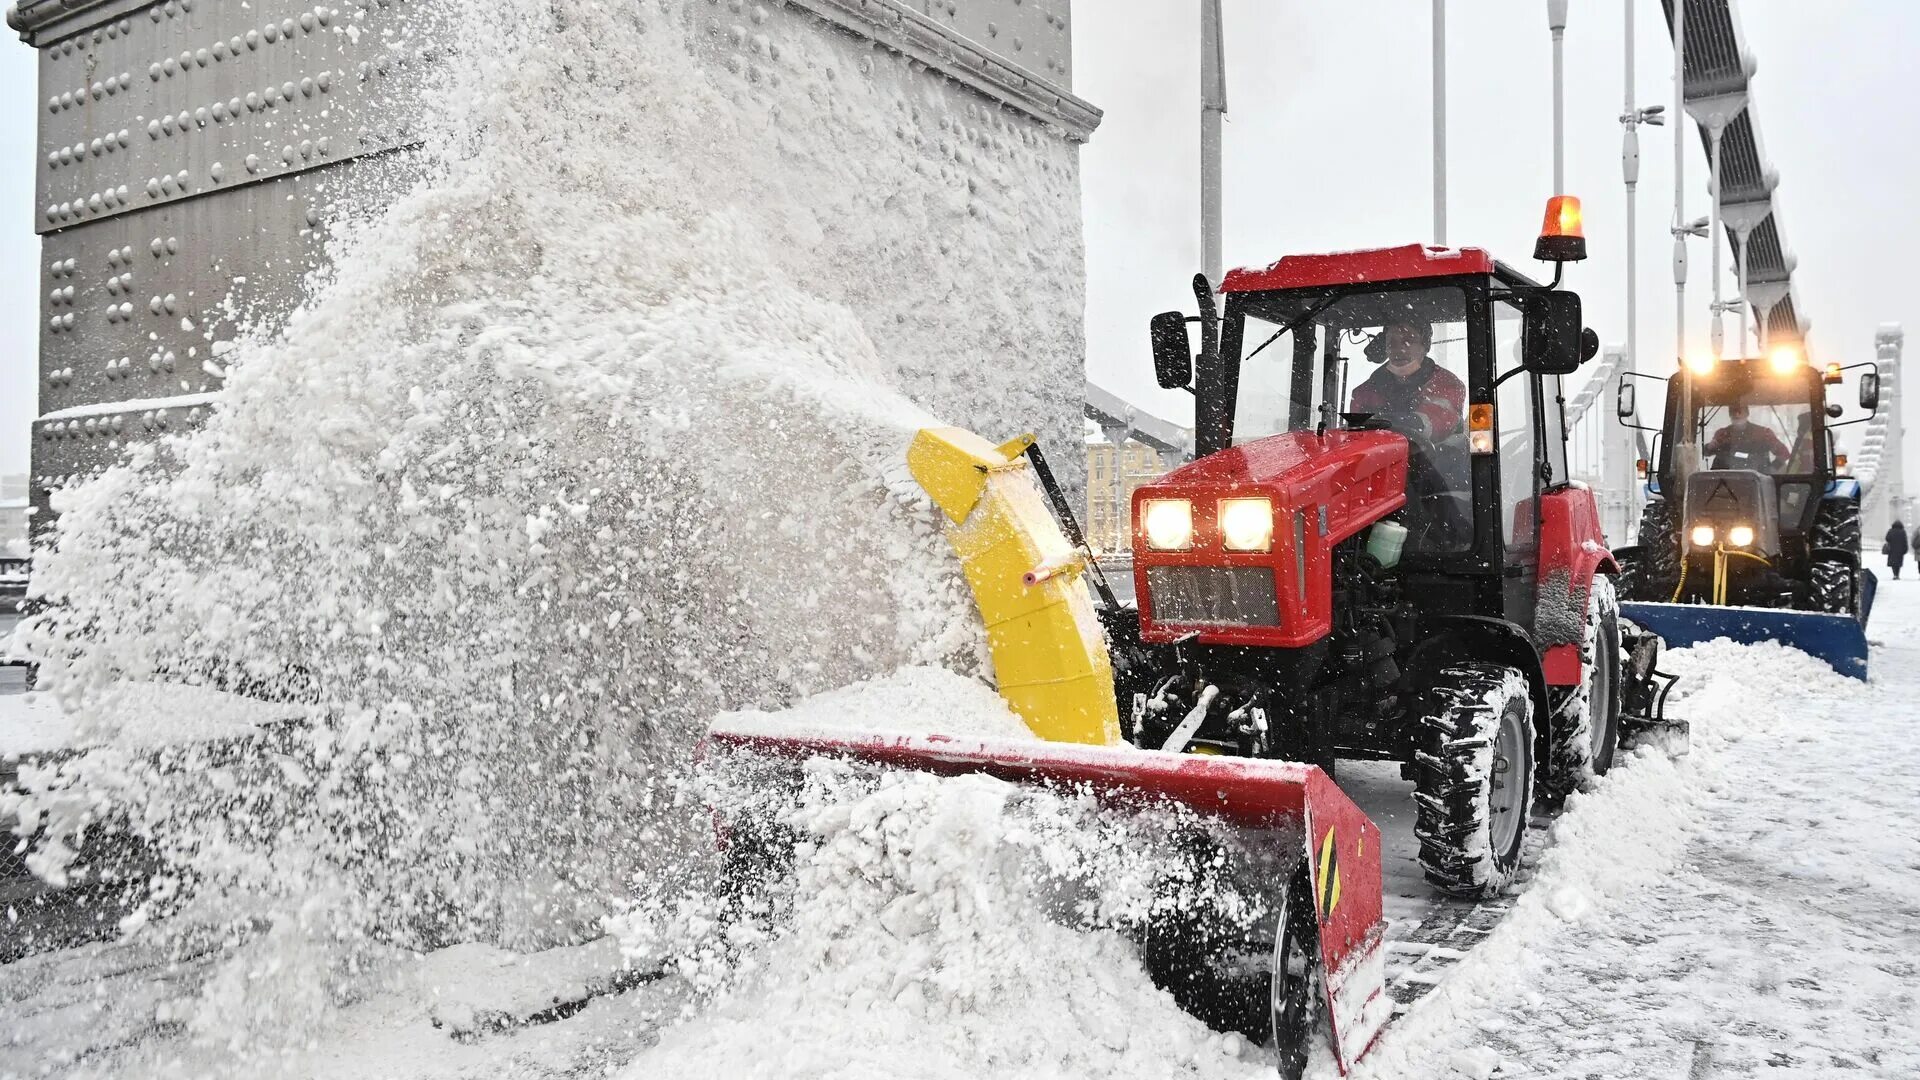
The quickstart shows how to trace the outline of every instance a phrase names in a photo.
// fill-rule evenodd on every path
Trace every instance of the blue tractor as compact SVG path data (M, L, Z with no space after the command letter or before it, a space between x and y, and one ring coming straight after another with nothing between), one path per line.
M1622 571L1622 615L1676 647L1721 637L1743 642L1775 640L1824 660L1844 674L1865 679L1867 667L1865 628L1877 579L1861 565L1861 485L1849 475L1845 455L1837 453L1832 429L1869 420L1879 406L1878 374L1873 364L1813 368L1796 347L1786 346L1767 358L1724 359L1688 365L1665 383L1665 412L1645 468L1649 500L1644 508L1637 545L1614 549ZM1858 380L1860 415L1843 421L1847 409L1827 397L1852 368L1862 368ZM1621 421L1636 428L1635 382L1623 379L1616 408Z

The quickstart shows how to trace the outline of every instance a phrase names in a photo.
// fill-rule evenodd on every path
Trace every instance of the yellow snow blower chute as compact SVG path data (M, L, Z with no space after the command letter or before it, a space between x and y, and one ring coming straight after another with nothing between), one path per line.
M1040 741L1019 741L902 734L784 733L767 728L715 726L706 745L709 755L740 753L796 761L823 755L949 775L975 773L1093 795L1114 808L1180 805L1256 844L1287 846L1260 855L1278 863L1257 941L1211 928L1207 912L1182 912L1143 934L1141 955L1157 981L1207 1022L1273 1040L1283 1075L1300 1075L1319 1009L1329 1020L1331 1048L1342 1073L1371 1045L1392 1011L1385 989L1379 829L1318 767L1292 762L1139 749L1123 740L1106 631L1086 579L1099 572L1031 435L998 445L961 429L920 430L906 453L912 474L948 519L947 531L983 618L1000 693ZM1262 967L1249 981L1245 968L1250 953ZM1232 985L1239 1000L1221 1001L1221 987ZM1230 982L1218 975L1231 964L1237 973Z

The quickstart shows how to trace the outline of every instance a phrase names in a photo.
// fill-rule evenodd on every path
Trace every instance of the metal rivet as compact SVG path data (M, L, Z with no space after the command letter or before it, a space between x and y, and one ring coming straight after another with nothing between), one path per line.
M308 97L312 97L315 91L315 86L313 78L302 78L300 85L300 90L303 96Z
M268 23L263 28L262 35L267 43L271 44L277 42L279 35L279 29L277 25L272 23Z
M248 49L253 50L257 49L260 41L260 35L258 31L250 30L245 34L245 41Z
M315 28L316 24L315 16L309 12L307 13L302 13L299 19L299 23L302 30L310 33Z
M208 122L209 116L208 108L202 107L195 111L194 118L197 126L204 128Z
M244 163L246 168L249 173L258 173L260 165L260 160L256 154L248 154L245 159Z
M228 118L228 113L227 108L224 102L216 102L211 109L211 114L216 123L223 122Z
M221 182L224 178L225 172L223 164L219 162L214 162L210 168L210 174L212 178L216 183Z
M165 241L165 250L169 255L177 253L178 249L177 237L168 236ZM184 171L181 175L185 175Z
M289 102L292 102L297 91L297 86L293 81L283 83L280 89L282 97Z
M208 49L200 48L194 55L194 61L197 67L205 68L210 61L210 55Z
M228 45L226 41L216 41L212 47L211 54L216 62L224 60L228 54Z
M323 71L315 77L315 83L320 92L324 93L330 90L332 80L330 71Z

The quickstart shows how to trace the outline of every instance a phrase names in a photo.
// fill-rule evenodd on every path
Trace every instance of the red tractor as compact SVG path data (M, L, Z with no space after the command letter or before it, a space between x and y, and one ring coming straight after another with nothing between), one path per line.
M1609 575L1616 573L1591 492L1568 476L1560 382L1598 349L1576 295L1534 282L1480 250L1408 247L1284 258L1266 268L1229 271L1216 299L1202 276L1194 281L1201 314L1161 313L1151 324L1158 382L1193 392L1197 458L1133 495L1136 609L1109 613L1127 738L1141 748L1292 759L1333 771L1338 757L1398 760L1415 786L1420 861L1428 880L1451 895L1491 895L1514 874L1534 793L1562 797L1611 767L1625 717L1652 722L1663 697L1653 669L1658 640L1621 627ZM1546 238L1543 257L1568 256L1568 237ZM1190 345L1189 323L1201 329L1197 356Z

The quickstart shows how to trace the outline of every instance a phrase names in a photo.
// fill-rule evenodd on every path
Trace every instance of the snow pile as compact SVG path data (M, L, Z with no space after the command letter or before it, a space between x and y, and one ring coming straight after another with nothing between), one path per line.
M920 773L871 774L817 760L807 766L806 789L781 818L801 840L792 873L742 901L745 909L771 913L767 922L720 924L692 904L664 923L651 907L615 923L640 967L665 961L706 991L706 1007L670 1029L621 1075L629 1077L976 1077L984 1069L1020 1076L1217 1077L1267 1075L1272 1062L1238 1036L1213 1033L1149 981L1128 929L1205 907L1226 914L1264 902L1258 891L1208 876L1190 860L1193 818L1165 811L1136 818L1096 810L1089 800L970 776L945 781Z
M1501 1068L1502 1049L1579 1066L1593 1046L1576 1053L1557 1011L1578 1012L1578 988L1559 999L1542 988L1572 981L1568 952L1593 937L1616 931L1637 945L1652 941L1673 919L1674 879L1702 841L1722 841L1707 818L1717 800L1745 801L1752 793L1728 787L1727 770L1740 758L1735 746L1751 737L1777 735L1867 698L1867 687L1799 651L1770 642L1740 646L1723 640L1665 653L1661 666L1681 677L1668 710L1691 718L1691 751L1677 758L1667 735L1623 753L1617 767L1586 792L1574 793L1553 826L1552 841L1512 910L1485 941L1473 948L1434 991L1389 1030L1355 1075L1369 1077L1521 1075ZM1521 1016L1542 1013L1531 1028Z
M1035 735L996 692L983 683L942 668L918 666L903 669L844 688L815 695L779 710L747 710L721 714L714 723L734 732L778 734L856 732L898 734L941 734L996 739L1033 740Z
M685 36L699 5L470 2L445 29L453 55L425 126L429 178L373 223L341 226L332 277L277 336L238 343L225 396L202 432L148 449L65 501L56 547L38 561L34 586L55 609L18 635L92 752L49 775L12 808L50 832L33 865L57 877L71 838L107 816L123 820L169 867L127 928L231 954L172 1016L213 1043L299 1042L359 988L368 956L471 939L524 948L590 933L637 867L676 866L707 848L704 814L675 781L696 732L719 710L764 707L910 665L976 670L978 629L935 518L901 466L910 431L933 420L904 389L965 424L1035 414L1048 367L1078 358L1074 286L1028 290L1049 266L1078 281L1069 171L1022 189L1015 169L985 181L900 135L906 101L859 79L846 49L797 40L782 52L792 75L753 88L700 62ZM159 680L211 685L286 704L296 719L243 750L224 744L148 754L130 724L129 688ZM951 379L956 353L992 351L975 384ZM996 240L1029 262L995 278ZM868 330L914 347L883 357Z

